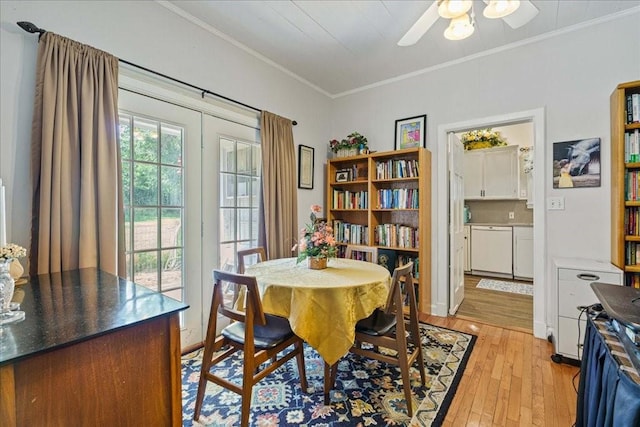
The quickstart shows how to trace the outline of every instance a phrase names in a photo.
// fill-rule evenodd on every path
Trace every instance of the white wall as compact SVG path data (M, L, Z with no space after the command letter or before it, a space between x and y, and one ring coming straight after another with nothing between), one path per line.
M436 132L439 125L473 120L535 109L544 108L546 125L546 161L544 165L536 165L536 173L544 173L544 198L551 196L565 196L565 211L545 211L546 242L542 256L548 261L557 256L581 257L608 261L610 257L610 164L609 96L618 83L640 79L640 28L637 24L640 15L636 13L507 50L429 72L412 78L340 98L334 101L332 131L337 136L355 129L370 138L372 150L391 150L394 146L394 124L397 119L427 114L427 147L434 153L433 178L434 216L439 208L435 200L438 186L447 185L446 173L438 175L436 161L439 149ZM555 141L566 141L588 137L602 137L602 185L598 188L574 189L570 191L553 190L551 180L551 144ZM433 304L446 304L446 291L438 298L437 287L446 286L438 282L438 271L448 266L437 264L438 253L433 253ZM549 296L553 278L551 263L547 261L543 283ZM434 218L433 231L446 224L446 218ZM549 310L543 310L542 318L533 320L550 322ZM434 233L433 249L438 247Z
M29 247L30 223L30 132L33 103L37 36L26 33L16 25L16 21L30 21L42 28L109 52L121 58L254 106L295 120L299 123L294 128L294 142L316 148L315 183L314 190L298 190L300 223L307 222L311 203L324 203L324 172L323 163L330 134L330 99L280 71L178 16L155 2L140 2L118 1L107 2L69 1L19 2L3 0L0 4L0 174L7 189L8 209L8 240Z

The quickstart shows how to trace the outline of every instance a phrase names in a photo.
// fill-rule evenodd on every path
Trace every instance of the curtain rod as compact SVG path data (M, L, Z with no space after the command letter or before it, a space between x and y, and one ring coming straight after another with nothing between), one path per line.
M130 66L134 67L180 84L196 90L201 93L202 99L206 95L210 95L224 100L257 112L261 112L262 110L252 106L236 100L203 88L194 85L159 72L150 69L123 59L118 58L119 61ZM38 40L47 31L38 27L33 23L25 21L21 21L16 24L25 31L33 34L38 33ZM297 125L297 121L293 120L292 125Z

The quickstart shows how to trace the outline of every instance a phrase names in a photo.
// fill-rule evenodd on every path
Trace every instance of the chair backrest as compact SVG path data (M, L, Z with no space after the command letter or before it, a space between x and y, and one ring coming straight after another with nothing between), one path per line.
M262 305L257 282L255 277L232 273L219 270L213 270L214 292L212 302L210 318L215 318L217 313L235 321L260 325L266 325L266 320ZM243 307L235 307L236 301L225 301L223 293L229 285L233 285L237 289L241 287L244 291Z
M377 254L377 247L368 246L360 245L347 245L345 254L345 258L350 259L356 259L375 263L377 264L378 255Z
M410 262L402 266L395 268L392 277L391 287L384 310L387 315L397 311L402 312L404 304L408 305L413 315L417 315L417 308L415 296L415 290L413 282L413 262Z
M261 262L266 260L266 253L264 247L257 247L244 250L239 250L237 253L238 261L237 274L244 274L246 265L250 265L245 262L247 257L254 255L257 255L257 262Z

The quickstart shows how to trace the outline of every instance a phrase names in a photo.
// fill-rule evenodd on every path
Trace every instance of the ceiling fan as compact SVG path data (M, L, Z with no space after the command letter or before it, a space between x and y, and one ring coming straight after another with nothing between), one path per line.
M468 37L475 31L475 16L472 0L436 0L432 4L405 34L398 43L399 46L410 46L418 42L421 38L439 18L451 19L451 23L444 33L445 38L452 40L461 40ZM510 26L515 29L520 27L528 22L538 14L538 9L528 0L483 0L486 5L483 12L484 16L491 19L501 18Z

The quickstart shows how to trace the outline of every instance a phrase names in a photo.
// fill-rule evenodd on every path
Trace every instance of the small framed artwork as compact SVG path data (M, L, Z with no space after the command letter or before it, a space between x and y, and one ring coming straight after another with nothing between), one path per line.
M395 150L410 148L421 147L426 147L426 115L422 115L414 117L397 120L395 122Z
M298 174L298 188L305 189L313 189L314 179L314 148L302 145L299 145Z
M344 169L340 170L336 170L336 176L335 181L338 182L343 182L350 181L351 179L350 175L351 173L350 169Z
M601 182L600 169L600 138L589 138L585 139L553 143L553 188L557 189L587 187L599 187Z

